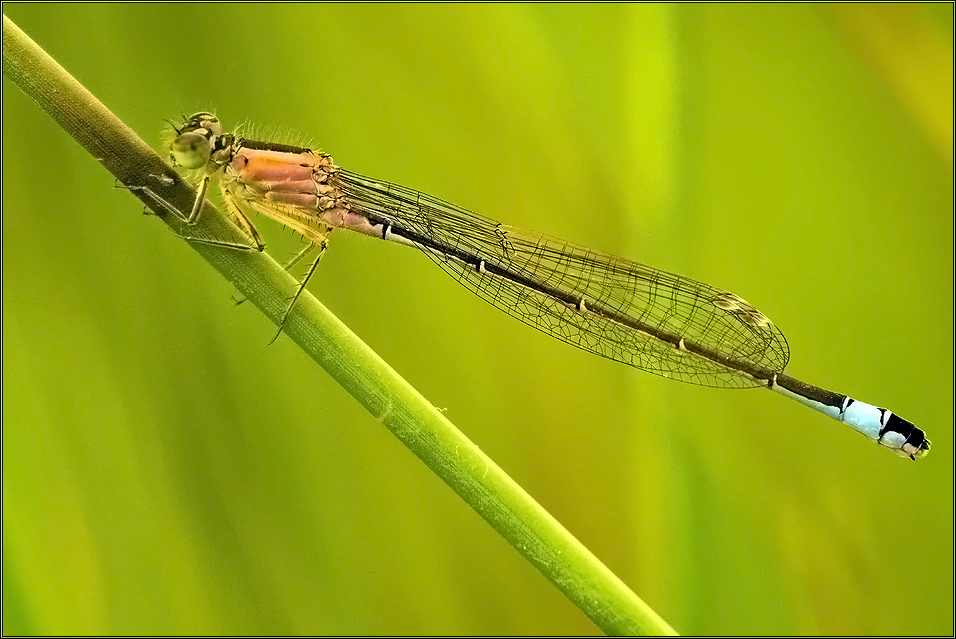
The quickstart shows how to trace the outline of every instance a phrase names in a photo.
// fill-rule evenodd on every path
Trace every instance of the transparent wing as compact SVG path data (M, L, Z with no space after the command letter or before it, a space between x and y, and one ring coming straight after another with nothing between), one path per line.
M789 349L783 334L762 314L737 296L709 285L561 240L510 227L420 192L340 169L336 178L353 211L388 223L485 261L486 265L495 265L562 293L561 299L504 277L477 270L474 262L470 264L422 246L423 250L449 274L486 301L525 323L563 341L593 353L666 377L705 386L740 388L759 386L759 381L650 335L666 334L690 341L752 368L781 373L789 360ZM603 308L626 317L627 325L602 314L581 309ZM648 331L636 330L635 326L651 327Z

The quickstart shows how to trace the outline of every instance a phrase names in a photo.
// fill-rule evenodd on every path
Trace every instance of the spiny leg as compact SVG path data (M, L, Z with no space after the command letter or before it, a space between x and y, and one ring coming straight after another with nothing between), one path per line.
M287 271L289 271L319 245L310 242L287 262L282 267ZM240 297L238 299L234 294L233 300L236 305L240 305L248 299L237 292Z
M285 323L299 297L315 271L327 247L328 243L326 238L322 238L321 242L317 244L311 244L302 251L290 261L290 266L301 260L315 246L319 246L319 252L306 275L299 285L294 295L290 304L284 313L278 325L278 330L268 344L274 343L281 333Z
M147 186L124 186L127 190L142 192L164 209L172 213L184 223L189 226L195 225L199 220L209 182L208 175L201 182L189 216L183 216L180 210ZM262 251L265 247L259 242L255 247L238 243L184 235L173 229L175 234L186 241L241 250L255 250Z
M193 207L188 218L184 221L189 225L197 223L200 216L209 182L209 176L204 176L197 191L197 196L193 203Z
M260 252L265 246L257 229L245 212L243 204L238 196L230 189L222 184L222 192L226 206L234 221L249 235L259 248Z
M173 214L183 222L189 224L195 223L194 216L198 217L197 203L199 203L199 210L201 210L201 204L208 186L208 177L200 185L197 194L197 198L194 200L193 209L189 216L184 216L178 208L174 206L164 198L147 186L131 185L127 185L121 184L117 179L116 188L120 188L135 192L141 192L145 194L162 208ZM166 176L155 176L158 180Z

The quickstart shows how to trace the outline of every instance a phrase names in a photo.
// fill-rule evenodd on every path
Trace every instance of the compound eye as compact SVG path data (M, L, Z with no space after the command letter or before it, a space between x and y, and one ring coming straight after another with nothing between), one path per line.
M205 166L209 160L211 152L210 143L205 135L195 132L191 132L178 135L170 146L171 155L175 164L187 169L196 169Z

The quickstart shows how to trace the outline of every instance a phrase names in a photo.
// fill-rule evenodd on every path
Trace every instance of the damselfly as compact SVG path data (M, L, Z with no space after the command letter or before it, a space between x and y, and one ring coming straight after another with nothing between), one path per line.
M341 228L420 249L475 294L521 321L563 341L590 352L662 376L700 385L730 388L761 387L771 389L842 422L901 456L917 459L928 452L931 444L919 427L891 412L800 381L783 373L789 359L789 347L782 333L767 317L738 296L697 281L551 237L507 226L420 192L338 168L327 154L301 147L246 139L224 131L217 117L205 112L190 116L178 129L169 150L174 163L186 169L201 169L204 175L195 205L186 222L197 220L208 183L217 180L230 215L251 240L260 251L265 246L249 215L258 211L301 234L310 244L290 264L318 251L288 310L313 274L332 230Z

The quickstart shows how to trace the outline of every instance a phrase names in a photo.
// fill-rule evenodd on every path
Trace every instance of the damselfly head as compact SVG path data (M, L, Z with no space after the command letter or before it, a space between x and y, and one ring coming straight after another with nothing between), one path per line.
M211 113L205 112L199 112L186 119L178 130L179 134L187 133L195 131L202 132L207 131L213 134L217 135L222 133L222 127L217 117Z
M198 169L206 165L210 158L213 148L217 146L218 138L222 135L223 131L218 119L212 114L205 112L201 112L191 116L176 130L178 134L170 145L171 158L174 164L189 169Z

